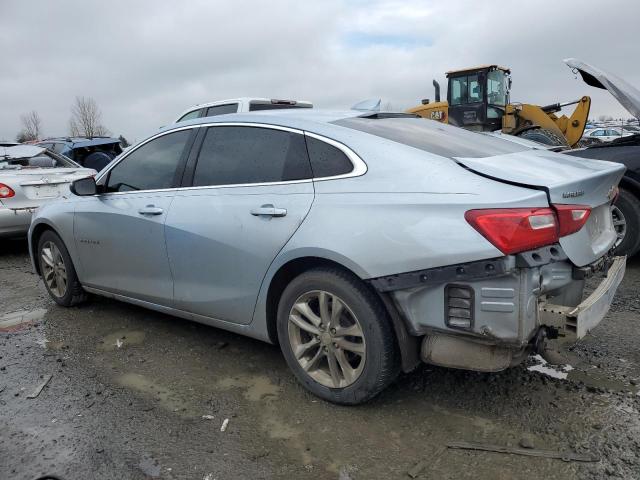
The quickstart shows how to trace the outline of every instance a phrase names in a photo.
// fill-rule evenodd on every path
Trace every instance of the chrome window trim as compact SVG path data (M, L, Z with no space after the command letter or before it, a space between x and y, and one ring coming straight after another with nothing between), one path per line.
M353 165L353 170L346 174L324 177L314 177L307 179L272 182L204 186L178 187L148 190L135 190L123 192L107 192L95 196L114 195L124 195L140 193L148 193L210 189L269 186L295 184L342 179L361 176L367 172L368 168L366 164L352 149L337 141L321 135L294 128L262 123L244 122L212 122L200 124L184 126L156 134L128 151L114 163L98 175L95 182L99 181L121 162L138 149L149 142L167 134L189 129L214 127L215 126L241 126L272 129L289 132L311 137L329 144L337 148L347 156Z
M351 149L345 145L335 140L321 135L305 131L304 135L322 141L331 145L343 152L351 162L354 167L352 171L345 174L323 177L314 178L314 181L322 181L347 178L362 176L367 172L368 168L365 162Z

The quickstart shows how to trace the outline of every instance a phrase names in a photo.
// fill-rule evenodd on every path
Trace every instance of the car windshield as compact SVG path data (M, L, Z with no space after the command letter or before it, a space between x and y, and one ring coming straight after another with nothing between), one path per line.
M461 128L441 124L430 120L399 118L374 119L369 118L357 117L335 121L334 124L354 129L374 135L435 154L451 158L481 158L524 151L529 149L528 147L509 141L468 131Z
M61 155L55 154L49 151L44 151L39 154L34 156L17 158L11 158L3 157L0 153L0 169L12 169L59 168L76 168L80 166L68 158Z

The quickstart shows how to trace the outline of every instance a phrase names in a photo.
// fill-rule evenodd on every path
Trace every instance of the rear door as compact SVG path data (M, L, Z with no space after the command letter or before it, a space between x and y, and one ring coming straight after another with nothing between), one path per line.
M209 127L203 136L199 155L187 169L187 178L193 178L192 186L177 193L166 220L166 238L169 259L174 278L175 306L195 314L235 323L250 323L261 283L271 262L303 221L315 197L303 132L278 127L223 124Z
M74 227L74 236L82 270L81 281L88 286L162 305L170 305L173 298L173 283L169 267L165 242L164 225L177 186L181 179L188 151L198 128L188 128L162 134L139 146L124 157L100 179L99 184L104 185L105 193L90 197L81 197L76 203Z

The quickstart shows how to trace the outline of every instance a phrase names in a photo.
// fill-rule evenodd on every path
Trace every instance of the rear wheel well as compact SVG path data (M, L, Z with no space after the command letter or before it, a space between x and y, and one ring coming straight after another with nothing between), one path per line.
M333 261L319 257L305 257L292 260L280 267L272 279L269 288L267 295L266 314L269 339L275 344L278 345L277 322L277 314L279 301L284 290L291 280L304 272L314 268L323 267L332 267L341 269L357 277L353 272L342 265Z
M619 187L623 188L631 193L640 200L640 185L634 181L623 176L624 177L620 180Z
M339 269L361 280L353 271L341 264L321 257L303 257L291 261L280 267L272 279L267 293L266 312L268 334L271 342L278 345L277 320L278 304L284 290L291 280L308 270L320 267L330 267ZM402 370L407 372L413 369L419 362L419 337L411 336L406 328L406 324L394 302L387 294L381 294L372 287L368 281L362 283L373 292L376 297L380 299L382 306L387 313L395 334L395 341L399 348L402 361Z

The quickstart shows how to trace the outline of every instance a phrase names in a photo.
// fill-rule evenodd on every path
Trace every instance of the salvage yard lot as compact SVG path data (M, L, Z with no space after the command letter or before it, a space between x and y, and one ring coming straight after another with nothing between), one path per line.
M403 478L420 460L427 460L418 478L486 478L509 479L640 478L640 398L637 384L640 379L640 352L637 348L640 311L640 258L631 261L609 315L592 334L566 354L573 368L566 381L527 370L526 364L495 375L422 366L399 380L372 401L360 407L340 407L321 401L299 387L276 346L104 298L95 298L79 308L59 308L49 299L39 277L31 272L25 241L0 242L0 443L0 479L30 479L52 473L64 479L159 478L170 479L301 478L338 479ZM442 449L449 442L465 441L516 446L524 440L538 448L594 454L601 459L595 464L492 453ZM27 398L50 374L52 378L35 399ZM18 324L16 312L27 313L30 323ZM220 431L225 418L229 420L224 432Z

